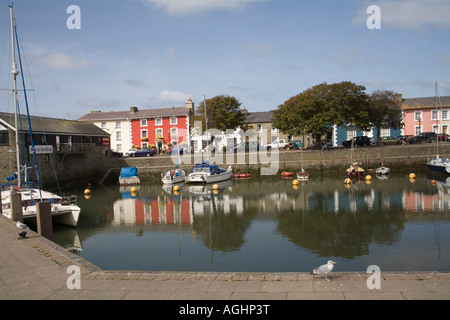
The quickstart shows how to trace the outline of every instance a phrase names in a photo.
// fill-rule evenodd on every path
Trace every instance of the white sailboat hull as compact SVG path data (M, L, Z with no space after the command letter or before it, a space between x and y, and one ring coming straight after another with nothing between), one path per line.
M77 226L79 215L81 209L74 202L69 199L64 199L54 193L43 191L39 192L39 189L24 189L19 191L21 193L22 203L22 213L24 222L29 221L35 221L37 216L37 208L35 202L40 201L38 196L42 193L42 201L50 201L52 218L53 222L70 226ZM12 220L11 213L10 195L13 190L6 190L1 192L2 204L2 211L3 215Z
M219 174L214 174L202 172L194 173L189 174L186 178L186 182L189 183L211 183L223 181L231 179L232 174L232 170L228 169L227 171Z

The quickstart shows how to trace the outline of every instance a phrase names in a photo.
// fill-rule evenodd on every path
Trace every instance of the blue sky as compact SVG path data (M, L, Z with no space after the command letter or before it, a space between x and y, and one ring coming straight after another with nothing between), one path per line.
M128 110L131 105L142 109L183 106L189 96L198 105L205 96L209 98L222 94L234 96L251 112L275 109L289 98L317 84L350 81L366 86L368 94L377 89L393 90L408 98L434 95L434 82L438 82L440 96L450 95L450 0L379 0L367 1L345 0L167 0L15 0L13 4L21 43L28 89L34 89L29 95L31 112L36 115L75 119L93 110L112 111ZM0 0L0 88L11 88L9 34L9 5L13 0ZM366 11L370 5L379 5L381 12L381 30L368 30L366 23L370 15ZM66 11L69 5L77 5L81 11L81 29L68 30L66 22L70 15ZM11 94L3 89L0 93L0 107L2 111L13 112Z

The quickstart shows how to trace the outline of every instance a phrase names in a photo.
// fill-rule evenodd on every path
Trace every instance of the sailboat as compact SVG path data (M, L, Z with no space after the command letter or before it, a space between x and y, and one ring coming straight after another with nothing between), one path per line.
M297 179L301 181L307 181L309 178L309 173L303 169L303 146L301 146L301 169L298 173L297 171Z
M450 174L450 159L449 159L445 157L440 157L438 147L439 149L439 141L436 141L436 155L434 158L427 162L427 166L429 170L435 173L442 174ZM436 89L436 101L435 103L436 111L438 111L438 105L440 105L440 100L438 97L437 81L435 85Z
M376 170L376 174L379 175L386 175L390 174L390 170L389 168L384 166L384 151L382 148L381 151L382 155L381 160L381 167L378 167Z
M48 201L51 205L51 211L53 222L72 226L76 227L81 209L76 205L76 196L62 197L54 193L41 190L41 186L36 158L36 150L34 145L31 124L28 109L25 84L22 76L22 82L27 114L30 138L37 180L37 184L33 183L29 181L27 164L23 165L21 163L19 132L20 128L19 123L19 114L17 80L17 75L23 73L20 55L20 50L17 46L17 52L19 59L20 72L18 68L16 61L15 39L18 44L13 10L13 8L10 4L11 32L12 62L13 68L11 72L13 76L13 84L15 115L15 136L16 172L6 179L11 183L6 183L1 186L1 194L2 214L11 219L12 219L11 199L10 195L13 193L21 193L23 219L25 223L29 220L36 220L37 212L36 202ZM24 172L24 182L22 179L22 169Z
M348 169L347 167L346 173L348 177L353 177L351 178L359 177L363 177L365 173L365 171L357 162L353 162L354 142L354 138L352 139L351 152L351 159L352 163L350 167Z

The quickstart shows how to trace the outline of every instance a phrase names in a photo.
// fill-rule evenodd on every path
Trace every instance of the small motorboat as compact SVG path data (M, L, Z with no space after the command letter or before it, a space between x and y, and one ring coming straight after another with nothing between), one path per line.
M283 177L291 177L295 174L292 172L282 172L281 175Z
M119 180L119 185L122 186L134 185L138 185L140 184L140 180L137 168L135 167L122 167L121 170Z
M170 170L163 173L162 176L162 180L163 184L174 184L182 182L186 181L185 180L185 171L181 169L173 169L175 170Z
M185 179L186 183L212 183L231 179L232 175L232 168L230 165L226 170L221 168L216 165L211 165L206 161L203 162L198 164L192 168L190 173Z
M238 173L234 175L235 179L249 179L251 175L249 174L251 173Z

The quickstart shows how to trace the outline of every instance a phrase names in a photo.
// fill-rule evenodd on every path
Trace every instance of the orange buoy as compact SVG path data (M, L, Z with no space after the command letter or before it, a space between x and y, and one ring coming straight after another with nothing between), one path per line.
M284 176L293 176L293 172L282 172L281 175Z

